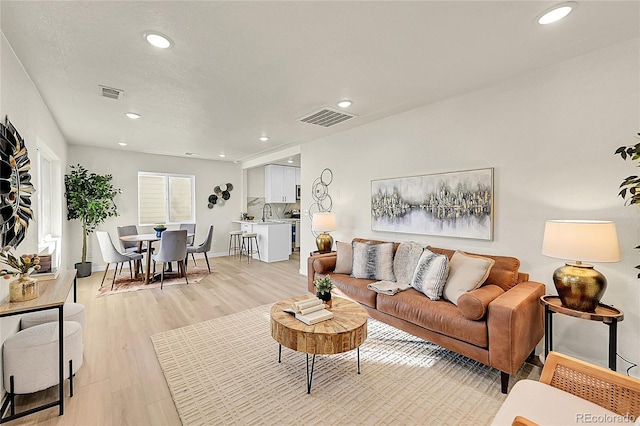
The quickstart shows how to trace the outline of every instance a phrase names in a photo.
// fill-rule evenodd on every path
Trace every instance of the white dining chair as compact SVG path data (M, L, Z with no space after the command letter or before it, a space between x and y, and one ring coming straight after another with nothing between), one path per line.
M162 262L163 264L161 272L161 289L163 288L163 284L165 272L165 265L175 261L178 265L178 273L180 276L184 275L188 285L188 280L186 276L185 259L187 255L187 230L169 230L162 232L159 249L157 254L152 255L153 262Z
M130 271L131 278L133 278L133 270L131 262L134 261L140 261L144 257L139 253L127 253L123 254L118 251L113 244L112 240L109 233L105 231L96 231L96 235L99 243L103 259L106 264L105 272L102 279L100 288L102 286L107 275L110 264L115 263L116 264L114 272L114 276L111 288L112 290L115 283L117 272L119 262L120 263L128 262Z
M192 256L194 261L194 265L198 266L197 265L194 255L194 253L203 253L206 261L209 273L211 273L210 265L208 259L207 252L211 250L211 246L212 242L214 226L210 225L205 241L198 246L187 246L187 257L188 257L189 252ZM187 258L185 259L185 264L188 263Z

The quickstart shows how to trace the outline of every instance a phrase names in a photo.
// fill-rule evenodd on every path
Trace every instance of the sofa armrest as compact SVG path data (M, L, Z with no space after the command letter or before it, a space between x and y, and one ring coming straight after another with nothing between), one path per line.
M309 257L307 263L308 269L307 273L308 283L308 289L310 292L315 293L315 289L313 283L316 278L316 274L320 274L325 275L334 270L336 264L337 256L337 252L329 252L331 253L317 254Z
M489 339L489 360L490 366L511 375L516 373L544 335L543 310L539 300L546 292L545 284L529 281L518 284L489 303L487 320Z

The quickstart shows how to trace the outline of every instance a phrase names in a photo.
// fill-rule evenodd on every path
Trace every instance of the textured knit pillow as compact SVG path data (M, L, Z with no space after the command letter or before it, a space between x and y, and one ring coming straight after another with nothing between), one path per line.
M411 241L409 242L402 242L398 247L394 256L393 266L394 270L394 274L398 283L404 283L408 284L412 282L413 277L416 267L424 249L424 245Z
M423 293L432 300L438 300L442 296L442 292L449 273L449 262L447 256L437 254L425 249L420 258L414 272L411 284L415 289Z
M346 274L350 275L352 272L352 244L337 241L336 244L336 265L334 271L336 273L342 274Z
M444 298L457 305L458 298L467 292L481 286L488 276L491 269L496 260L480 256L467 254L461 251L456 251L449 262L450 272L443 292Z
M353 253L352 272L351 277L358 278L391 281L395 281L393 269L394 242L386 243L374 244L358 242L353 242L352 247Z

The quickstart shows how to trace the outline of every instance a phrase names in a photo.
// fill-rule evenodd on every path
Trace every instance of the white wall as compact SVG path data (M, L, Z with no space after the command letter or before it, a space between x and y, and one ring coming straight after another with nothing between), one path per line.
M9 118L24 139L32 164L31 172L32 182L37 182L36 149L38 140L42 141L52 150L56 152L62 163L66 163L67 149L66 143L47 107L5 38L4 34L0 35L0 56L1 60L0 85L0 118L4 124L5 115ZM38 203L37 193L31 197L34 214L34 220L30 222L25 238L15 250L16 254L33 253L38 251L37 219ZM16 331L19 317L8 317L0 319L0 341L4 341L6 337ZM0 300L7 300L9 292L5 281L1 280L4 285L0 285ZM61 175L58 183L62 183Z
M139 171L164 173L193 174L195 178L196 220L197 225L195 243L199 244L205 239L209 224L214 224L214 239L210 256L227 255L228 241L228 233L233 227L231 221L239 219L242 207L242 198L241 167L237 164L219 161L181 158L130 152L125 149L105 149L75 146L70 146L68 164L81 164L91 172L102 174L112 174L114 187L122 189L122 193L115 198L119 216L108 219L98 228L110 232L114 244L118 245L116 227L122 225L138 224L137 209L137 175ZM70 248L68 268L73 268L73 264L80 261L82 237L80 221L72 221L67 234ZM231 192L231 197L223 206L215 205L212 209L208 209L208 196L213 193L214 187L224 183L231 183L235 187ZM88 249L87 260L93 262L93 269L105 268L95 235L91 234L88 239ZM151 227L138 229L141 233L145 231L154 232ZM176 226L167 226L170 230Z
M303 145L302 154L303 210L312 204L309 188L325 166L333 171L333 182L329 188L339 229L332 234L336 240L349 241L354 237L367 237L392 241L414 240L438 246L491 254L513 255L522 261L521 271L530 273L531 279L545 283L550 294L556 294L551 278L553 271L564 261L541 256L541 245L545 221L549 219L608 219L617 222L623 261L615 264L597 264L597 268L608 278L609 287L602 300L623 310L626 318L619 324L618 353L635 362L640 362L640 286L634 266L640 263L638 252L632 249L640 243L640 231L637 208L623 207L623 201L617 197L618 187L623 178L637 171L632 164L612 155L618 146L638 143L633 135L640 130L639 44L636 40L549 67L495 86L417 109ZM371 180L483 168L495 167L495 225L493 242L431 236L375 232L371 231L370 210ZM554 349L607 366L607 328L604 324L555 315ZM302 254L316 249L308 217L302 217ZM617 369L624 371L630 365L619 360ZM306 271L306 256L301 256L301 271ZM630 372L640 377L639 366Z

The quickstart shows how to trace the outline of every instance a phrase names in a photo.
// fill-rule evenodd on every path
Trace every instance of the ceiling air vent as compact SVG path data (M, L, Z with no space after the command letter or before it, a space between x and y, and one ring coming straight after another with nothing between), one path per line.
M105 97L111 99L120 100L124 91L122 90L110 87L98 85L99 94L100 96Z
M342 112L328 108L324 108L298 120L305 123L320 125L324 127L329 127L333 126L350 119L356 117L355 115Z

